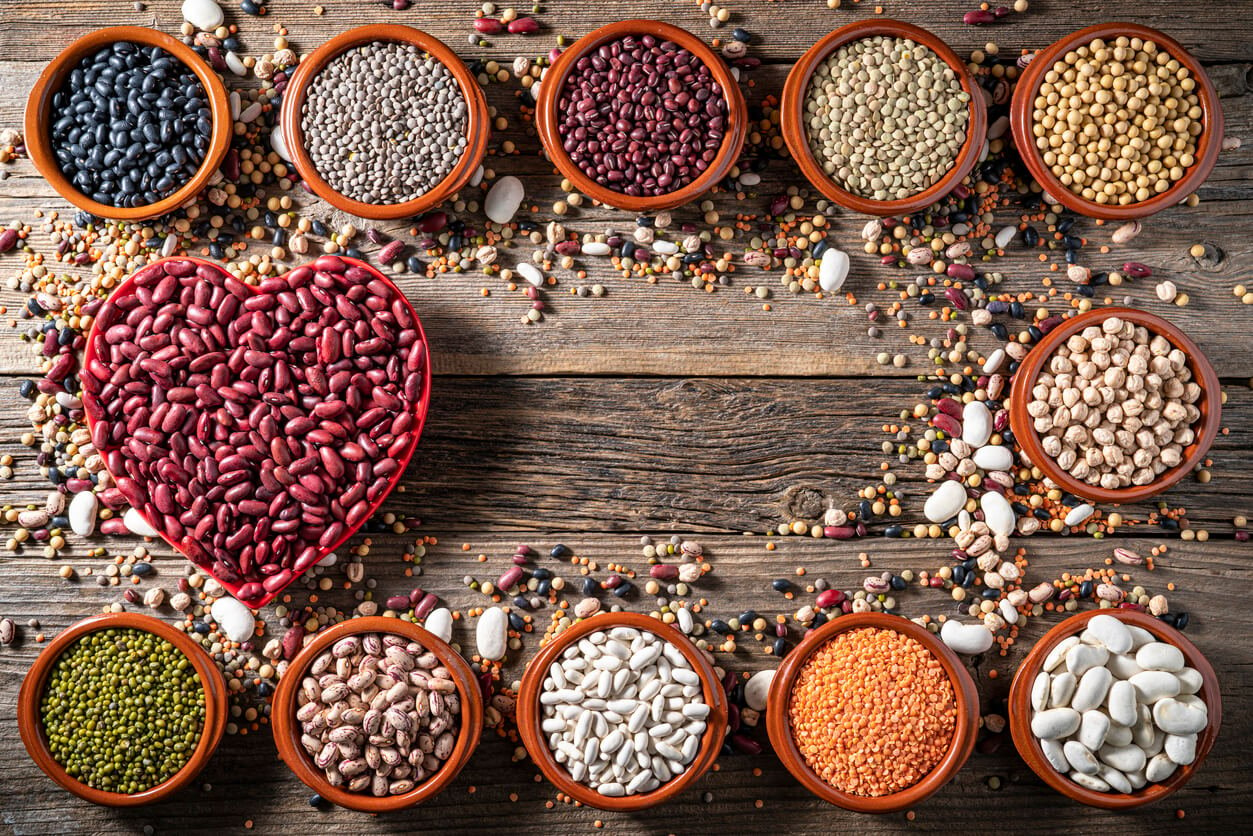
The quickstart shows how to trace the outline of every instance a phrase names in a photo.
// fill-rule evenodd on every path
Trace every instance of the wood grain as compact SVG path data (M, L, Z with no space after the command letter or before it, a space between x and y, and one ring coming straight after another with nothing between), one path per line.
M461 579L496 576L516 543L567 543L582 556L644 569L638 535L692 535L703 541L716 569L697 589L711 603L706 615L726 618L750 607L770 616L796 608L770 589L769 581L803 567L841 589L858 587L865 574L856 554L867 551L876 570L931 569L946 561L946 543L868 539L854 544L781 537L774 552L746 533L850 501L877 473L883 424L897 421L927 387L916 378L931 369L925 347L906 345L905 336L942 337L946 327L909 302L910 326L871 340L863 305L889 305L898 297L876 283L913 278L862 253L858 233L866 218L833 210L831 240L853 256L847 285L857 302L790 295L776 273L735 272L732 286L711 294L665 278L655 285L611 273L605 261L587 261L588 278L557 270L544 323L522 326L529 300L478 274L398 278L429 331L436 373L432 415L415 462L385 509L422 518L421 533L438 536L417 579L403 574L405 537L375 534L367 565L381 597L422 585L461 610L484 602ZM0 816L0 833L169 833L515 832L521 834L647 833L1016 832L1244 832L1252 809L1244 743L1253 735L1248 693L1253 681L1248 544L1230 541L1232 516L1253 511L1253 394L1243 384L1253 373L1250 312L1230 292L1236 284L1253 284L1253 45L1242 22L1253 12L1251 0L1183 5L1156 0L1112 0L1095 7L1036 0L1030 12L989 28L962 26L970 2L883 0L886 14L933 29L961 54L995 39L1004 54L1041 46L1097 19L1129 19L1168 31L1205 61L1222 98L1228 135L1247 139L1241 149L1223 153L1195 208L1180 207L1151 219L1135 242L1102 255L1112 229L1080 221L1085 263L1097 270L1142 260L1193 297L1187 308L1158 303L1149 279L1117 293L1174 320L1199 342L1227 383L1226 434L1215 446L1212 484L1187 480L1166 498L1215 535L1208 543L1181 542L1141 527L1122 531L1117 542L1142 551L1169 541L1156 572L1137 571L1130 582L1169 592L1173 608L1192 612L1191 635L1219 671L1228 724L1198 779L1167 803L1117 816L1069 804L1030 773L1007 741L993 754L977 753L949 787L917 810L917 819L854 817L808 797L771 755L730 757L676 804L642 814L613 816L558 804L531 764L512 760L514 743L490 735L453 788L427 807L379 819L307 806L308 791L280 763L267 733L227 738L197 787L158 807L122 812L89 807L54 789L19 748L13 726L18 682L39 649L28 628L21 643L0 653ZM293 45L306 52L347 27L378 21L412 24L440 37L464 57L501 60L548 51L555 33L575 36L623 16L664 18L709 38L714 34L694 2L567 2L544 10L540 38L500 37L490 50L465 44L476 4L419 4L403 14L363 0L321 0L326 15L311 15L311 4L273 0L263 20L228 11L253 56L269 50L273 25L286 25ZM18 127L28 91L43 64L75 37L102 24L139 23L177 30L179 0L155 0L138 13L126 2L5 0L0 5L0 127ZM0 559L0 616L39 621L48 635L118 599L121 593L80 574L110 560L88 556L88 546L125 554L139 541L117 537L72 541L59 562L21 554ZM777 92L791 63L823 32L871 14L870 0L830 12L820 0L736 4L732 24L751 29L763 66L751 74L750 103ZM14 442L28 427L16 377L40 371L29 345L8 333L0 337L0 451L17 457L15 478L0 488L3 503L39 502L46 491L29 451ZM488 99L512 124L493 141L512 140L520 153L489 165L524 178L535 221L549 221L559 182L518 112L515 84L489 86ZM70 210L22 159L0 180L0 221L38 223L37 212ZM1111 542L1039 536L1026 540L1032 581L1103 563ZM999 711L1022 651L1056 619L1030 624L1009 656L972 661L986 711ZM753 194L712 196L721 216L762 213L771 197L801 182L794 165L775 159ZM1041 279L1057 275L1022 249L987 265L1005 276L1001 289L1047 303ZM585 206L563 218L577 232L631 229L631 215ZM718 662L737 672L770 667L773 659L749 638ZM905 615L956 612L945 596L913 589L900 597ZM917 520L924 483L918 466L900 467L898 487L911 494L903 521ZM155 582L170 589L186 563L154 544ZM337 224L347 220L316 201L305 201L301 212ZM0 304L12 315L26 302L23 293L0 287ZM537 644L531 635L507 669L516 678ZM571 297L575 283L605 285L605 299ZM1219 257L1198 262L1186 252L1194 242L1208 243ZM17 278L21 262L11 255L0 260L0 280ZM759 283L772 288L769 312L745 288ZM910 358L904 369L874 362L882 351ZM332 590L319 600L351 608L349 594ZM676 223L701 221L697 206L675 211ZM61 561L79 569L79 581L58 578ZM521 245L501 256L508 265L530 254ZM995 343L981 331L971 345L986 353ZM646 612L655 602L638 596L626 607ZM303 604L310 593L296 585L290 603ZM45 235L34 232L37 250L49 251ZM412 241L401 224L384 229ZM273 609L261 615L276 630Z
M307 806L308 791L280 764L268 734L227 737L197 785L166 803L135 811L108 811L83 804L54 789L19 749L0 760L0 796L5 798L3 821L15 833L28 835L59 832L128 833L150 824L160 833L239 833L250 820L254 832L353 834L367 832L486 832L490 828L525 834L593 833L593 821L604 821L608 833L770 833L785 825L788 833L891 832L906 828L948 833L963 819L977 832L1006 829L1025 821L1041 832L1162 831L1173 824L1174 809L1185 809L1188 832L1237 832L1248 811L1245 742L1253 732L1253 718L1244 708L1253 679L1253 645L1240 638L1253 627L1245 599L1249 581L1248 548L1235 543L1174 544L1153 573L1135 572L1132 579L1157 591L1172 581L1179 589L1169 594L1174 609L1193 612L1188 634L1217 669L1225 702L1225 727L1198 778L1166 802L1124 815L1085 809L1052 793L1017 757L1007 736L995 754L975 754L953 783L919 808L913 823L898 815L872 819L844 813L809 796L768 751L759 757L728 756L691 791L664 808L632 815L606 814L559 804L546 808L554 793L529 762L512 762L513 744L490 733L459 779L435 801L414 811L371 819L343 810L318 811ZM697 590L714 601L706 616L727 618L750 606L768 617L796 607L769 588L769 580L805 565L810 579L823 578L843 589L858 585L865 574L855 556L859 546L788 539L767 553L764 538L700 537L715 570ZM0 610L18 619L39 618L50 635L118 594L87 583L62 585L46 561L26 558L0 562ZM483 602L482 596L450 581L465 574L488 577L499 571L516 540L465 532L429 549L426 577L415 580L442 593L450 605L463 609ZM985 656L971 662L985 714L1000 711L1021 653L1057 619L1050 616L1029 625L1008 658ZM1032 581L1100 563L1108 549L1087 541L1028 540ZM637 543L625 536L575 536L549 531L524 538L537 547L563 539L581 556L643 568ZM869 550L876 570L933 569L945 558L928 544L877 543ZM382 595L407 591L416 581L401 576L400 538L378 537L368 563ZM0 654L0 724L12 728L18 681L38 648L27 642ZM735 655L719 654L719 664L739 673L773 666L773 661L747 636ZM899 596L905 615L953 613L952 604L940 593L911 590ZM158 582L165 584L182 572L181 558L157 556ZM516 678L533 649L533 635L525 652L511 657L508 674ZM342 594L328 593L321 600L344 606L352 604ZM648 611L649 599L628 600L628 609ZM455 636L470 647L473 640L465 624ZM1127 543L1145 552L1158 541L1140 540ZM480 552L493 557L486 567L475 559ZM42 603L31 595L32 587L44 591ZM1002 782L999 791L989 788L992 777Z

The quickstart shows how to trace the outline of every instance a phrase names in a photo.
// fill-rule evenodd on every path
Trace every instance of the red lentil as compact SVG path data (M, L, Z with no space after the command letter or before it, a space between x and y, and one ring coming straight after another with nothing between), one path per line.
M861 796L883 796L906 789L924 778L942 760L955 731L957 710L951 683L939 660L919 642L893 629L863 628L840 633L813 653L803 666L792 692L789 707L790 726L803 758L822 780L842 791Z

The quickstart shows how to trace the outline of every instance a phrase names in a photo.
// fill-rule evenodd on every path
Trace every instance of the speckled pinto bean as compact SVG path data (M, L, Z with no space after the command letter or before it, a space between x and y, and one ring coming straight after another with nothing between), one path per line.
M137 272L130 287L114 294L100 310L83 379L86 404L93 421L92 436L118 486L102 497L113 506L128 501L198 565L238 589L240 600L257 601L303 572L365 520L416 441L413 411L421 397L426 350L408 304L374 273L331 255L279 277L267 278L255 290L214 266L181 259L160 262Z
M629 36L601 45L595 52L581 58L567 77L558 102L558 120L565 150L584 173L602 186L631 196L656 196L676 191L699 177L715 159L725 134L728 107L723 90L703 61L675 43L647 35Z
M939 660L918 641L894 630L863 627L838 634L811 655L798 676L789 701L790 728L804 760L828 784L850 794L875 797L899 792L919 782L936 767L946 752L955 732L957 711L951 682Z

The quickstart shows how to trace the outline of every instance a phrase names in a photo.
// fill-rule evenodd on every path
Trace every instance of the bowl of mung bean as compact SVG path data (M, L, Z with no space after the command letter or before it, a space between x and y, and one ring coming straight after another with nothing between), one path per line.
M491 122L483 90L458 56L436 37L407 26L378 24L353 28L327 41L299 63L285 92L280 117L282 136L293 163L310 191L334 207L355 216L379 221L418 216L452 197L470 182L485 155Z
M813 630L783 661L772 680L767 700L766 723L770 741L786 768L814 795L844 809L864 813L886 813L909 809L941 789L963 767L974 747L979 715L979 699L973 680L958 657L927 628L901 617L880 613L843 615Z
M666 802L692 786L712 766L723 746L728 720L727 697L708 658L680 630L644 614L607 611L579 621L556 636L527 664L518 693L517 720L523 743L540 770L560 792L587 806L618 812L647 809Z
M21 684L18 700L19 734L33 760L57 784L91 803L116 807L140 806L162 800L186 786L203 769L221 741L227 720L226 688L220 672L203 648L187 634L159 619L133 612L98 615L77 622L59 634L37 658Z
M270 720L280 757L301 781L329 802L351 810L375 814L405 809L434 797L455 779L479 745L485 711L479 685L470 666L450 644L414 623L391 617L373 616L347 620L315 635L295 657L275 690Z
M229 149L232 123L227 92L221 78L189 47L170 35L146 27L122 26L97 29L68 45L39 75L27 101L24 126L28 153L41 175L66 201L95 216L131 222L167 215L195 198L211 182Z
M1204 459L1220 429L1222 393L1216 373L1198 346L1176 326L1159 316L1132 308L1115 307L1089 311L1070 318L1048 332L1028 353L1014 374L1009 403L1011 429L1026 459L1061 490L1085 500L1117 504L1141 501L1167 490L1193 471Z
M1176 41L1155 29L1129 23L1115 22L1089 26L1061 39L1033 57L1017 82L1011 106L1011 126L1016 148L1033 177L1053 199L1079 214L1109 220L1126 220L1147 216L1184 201L1200 187L1215 165L1223 137L1223 114L1217 93L1201 64Z
M928 207L949 193L975 167L985 146L987 121L985 96L968 71L964 62L937 36L917 26L888 19L872 19L849 24L822 37L795 64L787 77L782 96L782 132L789 150L808 182L828 199L853 211L883 217L908 213Z
M1016 749L1035 773L1052 788L1075 801L1102 809L1127 810L1164 799L1188 782L1204 762L1218 736L1222 719L1221 693L1216 673L1201 651L1180 632L1152 615L1134 610L1107 608L1075 614L1055 625L1034 645L1014 675L1008 702L1010 729Z
M677 26L653 20L623 20L596 29L565 49L543 76L537 101L535 121L546 155L574 189L600 203L632 212L655 212L691 203L723 180L735 165L748 132L746 106L736 79L722 58L699 38Z

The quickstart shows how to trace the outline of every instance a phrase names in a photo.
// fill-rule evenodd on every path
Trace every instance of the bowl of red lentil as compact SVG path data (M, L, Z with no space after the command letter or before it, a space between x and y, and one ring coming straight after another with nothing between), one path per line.
M1010 423L1016 442L1032 465L1064 491L1093 502L1121 504L1141 501L1166 491L1202 464L1221 427L1221 389L1217 374L1199 347L1181 329L1162 317L1135 308L1111 307L1093 310L1071 317L1050 331L1032 348L1015 373L1009 399ZM1110 488L1094 485L1073 476L1049 454L1028 410L1038 380L1053 356L1073 336L1094 325L1098 326L1112 318L1117 318L1147 330L1150 335L1163 337L1172 347L1183 352L1191 378L1201 388L1196 404L1200 416L1192 424L1193 440L1183 447L1180 463L1163 471L1147 484Z
M1035 55L1015 85L1010 115L1013 138L1021 158L1036 181L1058 202L1081 215L1109 220L1126 220L1144 217L1182 202L1200 187L1212 171L1222 144L1224 121L1218 94L1202 66L1181 44L1159 31L1133 23L1111 22L1086 27L1059 40ZM1196 99L1180 117L1199 128L1181 148L1155 149L1170 157L1177 150L1182 156L1164 168L1168 175L1152 184L1137 178L1137 189L1148 189L1143 195L1125 192L1123 176L1104 178L1101 169L1121 175L1123 169L1110 169L1101 162L1119 158L1130 131L1126 106L1101 116L1118 120L1098 141L1110 144L1090 150L1087 169L1096 168L1095 177L1086 169L1080 182L1055 156L1074 140L1052 131L1048 120L1037 118L1042 108L1047 116L1061 103L1063 94L1080 99L1084 107L1073 114L1102 105L1089 90L1080 89L1057 67L1086 60L1091 67L1102 66L1107 56L1119 63L1118 77L1129 76L1115 50L1131 50L1131 57L1148 54L1178 82L1163 96L1152 94L1154 107L1176 100L1175 91ZM1083 194L1090 180L1109 183L1108 194L1103 184L1100 196ZM1122 161L1129 167L1140 162L1133 155ZM1072 123L1072 127L1101 129ZM1149 162L1161 162L1161 154ZM1042 97L1043 85L1050 85Z
M899 21L877 18L855 22L836 29L820 39L796 62L787 76L781 98L781 127L788 150L810 184L828 199L847 209L880 217L897 216L927 208L941 199L956 187L976 165L985 142L987 127L987 110L985 96L964 63L943 40L923 28ZM877 200L854 192L828 174L815 154L807 126L806 101L817 72L834 54L856 42L874 38L908 39L950 67L961 87L969 98L965 137L948 170L930 185L900 199Z
M1102 809L1127 810L1161 800L1187 783L1201 766L1217 739L1222 719L1221 694L1217 677L1212 667L1201 651L1180 632L1158 618L1136 610L1105 608L1076 614L1055 625L1038 641L1019 666L1013 678L1008 705L1010 729L1016 749L1029 766L1046 784L1075 801ZM1174 646L1182 653L1186 664L1200 674L1202 684L1197 696L1207 704L1209 723L1197 737L1194 760L1188 765L1178 767L1166 780L1149 783L1132 793L1104 792L1082 787L1054 768L1048 761L1031 729L1032 710L1031 699L1032 686L1051 650L1061 642L1084 631L1092 618L1101 614L1111 615L1128 625L1145 629L1158 640Z
M941 789L965 763L974 748L980 706L975 684L958 657L927 629L901 617L878 613L842 615L811 632L780 666L769 688L766 722L771 743L785 766L810 792L836 806L861 813L886 813L909 809Z
M546 155L573 188L602 204L634 212L656 212L693 202L725 178L736 163L747 135L748 119L744 98L735 78L722 58L699 38L677 26L653 20L623 20L596 29L565 50L543 76L534 117ZM615 90L637 109L630 112L616 112L600 98ZM669 113L687 112L687 124L680 129L668 123ZM642 70L638 77L617 70L652 63L654 70ZM601 140L616 131L626 136L614 137L610 148L599 148ZM688 158L690 166L672 162L676 156ZM666 120L648 109L654 101ZM586 108L588 117L577 116Z

